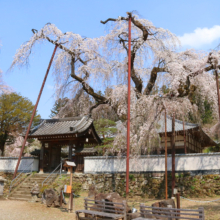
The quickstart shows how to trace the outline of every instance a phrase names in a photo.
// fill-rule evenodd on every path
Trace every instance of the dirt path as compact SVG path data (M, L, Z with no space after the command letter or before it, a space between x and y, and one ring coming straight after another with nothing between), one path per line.
M47 208L46 206L39 203L34 203L21 201L9 200L0 200L0 220L43 220L58 219L63 220L70 219L74 220L74 214L71 213L69 214L66 209L52 208Z
M67 209L63 208L64 209L56 208L48 208L44 205L39 203L34 203L21 201L9 200L0 200L0 220L48 220L53 219L66 220L68 219L75 220L75 214L71 213L67 213ZM208 203L201 203L193 202L181 199L181 208L185 208L196 209L199 207L204 207L205 211L205 220L220 220L220 200L216 202ZM129 199L129 205L138 209L139 211L139 203L145 203L146 205L150 205L159 200L149 199L145 199L138 197ZM88 193L81 193L81 197L76 199L75 200L75 210L83 209L84 203L83 199ZM218 197L200 199L196 198L194 199L198 201L201 200L211 200L220 199L220 196L216 196Z

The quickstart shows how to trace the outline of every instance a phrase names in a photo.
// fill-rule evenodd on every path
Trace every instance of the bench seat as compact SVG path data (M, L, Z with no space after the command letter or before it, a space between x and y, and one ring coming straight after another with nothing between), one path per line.
M77 210L76 213L81 213L88 214L96 216L100 216L107 217L115 219L119 219L124 217L124 215L120 214L109 213L96 211L88 210Z

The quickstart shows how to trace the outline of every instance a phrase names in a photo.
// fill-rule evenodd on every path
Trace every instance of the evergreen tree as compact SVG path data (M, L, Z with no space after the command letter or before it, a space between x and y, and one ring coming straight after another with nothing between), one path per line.
M61 108L65 106L69 99L68 98L64 98L62 99L60 98L56 101L55 102L52 109L51 108L51 113L49 117L52 118L58 114Z
M30 121L31 116L34 108L34 106L30 100L16 93L11 93L9 94L1 94L0 97L0 149L3 156L4 152L4 148L6 140L14 133L21 133L25 131ZM32 125L35 126L37 122L38 123L40 119L40 115L36 114Z

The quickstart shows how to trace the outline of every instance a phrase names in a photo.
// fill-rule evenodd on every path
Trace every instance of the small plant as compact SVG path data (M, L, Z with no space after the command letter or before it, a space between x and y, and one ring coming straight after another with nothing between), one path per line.
M72 190L74 194L78 195L80 193L82 186L82 184L78 182L73 182L72 185Z
M42 193L47 189L51 187L48 185L43 185L40 189L40 193Z
M135 178L133 174L130 174L129 177L130 180L133 181L135 180Z
M191 186L191 189L194 190L195 190L195 186Z

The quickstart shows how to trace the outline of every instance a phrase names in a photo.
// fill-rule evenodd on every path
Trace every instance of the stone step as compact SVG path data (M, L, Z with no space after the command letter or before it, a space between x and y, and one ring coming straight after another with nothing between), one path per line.
M31 200L31 196L30 198L26 198L12 197L7 198L10 200L16 200L23 201L27 201Z
M59 174L57 173L53 174L49 175L51 174L35 174L31 176L33 177L45 177L51 175L49 176L54 176Z
M42 177L44 178L38 177L36 178L31 178L28 180L44 180L48 178L49 179L51 179L52 178L52 179L57 177L49 177L50 178L46 177Z
M22 183L21 184L11 195L9 198L9 199L18 200L24 200L26 201L31 200L31 194L30 192L36 181L40 188L42 186L42 182L51 174L34 174L34 175L29 178L29 179ZM53 174L45 181L50 184L51 183L57 178L58 174Z
M28 194L14 194L10 196L12 197L25 198L31 198L31 194L30 193Z
M28 192L32 189L30 188L18 188L15 192L15 193L18 192L27 192L28 190Z
M12 193L14 194L10 197L15 197L24 198L28 197L27 198L31 197L31 193L30 192L28 193Z

